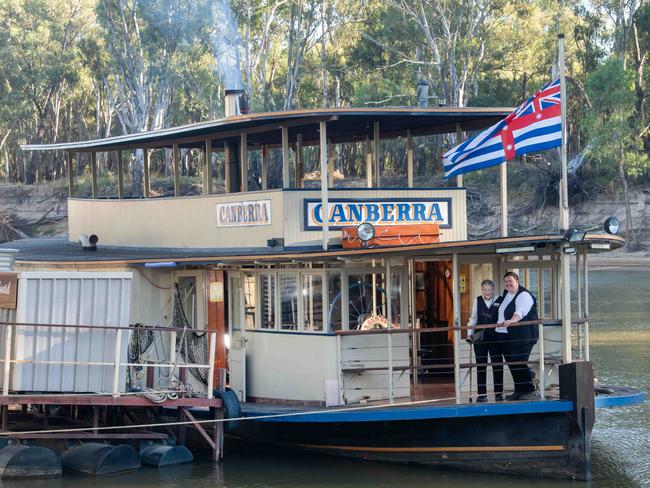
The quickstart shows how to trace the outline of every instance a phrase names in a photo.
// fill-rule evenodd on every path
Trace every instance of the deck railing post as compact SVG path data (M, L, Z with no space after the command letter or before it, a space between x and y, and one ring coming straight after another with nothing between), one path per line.
M13 348L12 342L13 338L13 325L6 325L5 336L5 347L3 369L3 386L2 395L7 396L9 392L10 371L11 363L11 352Z
M544 336L544 328L543 323L538 324L539 332L539 344L538 348L539 358L539 380L540 396L543 401L545 398L545 359Z
M121 348L121 340L122 330L117 328L115 338L114 359L113 382L113 387L112 392L114 397L117 397L119 392L118 391L120 371L121 361L120 362Z
M210 334L209 351L209 366L210 364L208 375L207 394L208 400L213 398L214 372L214 365L216 350L216 345L217 335L215 331Z
M339 385L339 404L344 404L344 387L342 367L342 339L340 335L336 335L337 349L337 374Z
M457 404L461 404L461 392L460 363L461 359L460 354L461 351L460 346L461 335L460 334L460 309L459 278L459 263L458 254L454 253L452 257L452 297L453 319L453 330L454 370L455 395Z
M389 403L393 403L394 398L393 383L393 369L392 338L392 334L389 328L389 332L387 334L388 359L388 377Z
M176 364L176 341L177 335L176 331L172 331L170 335L170 364L169 377L170 383L173 378L174 373Z

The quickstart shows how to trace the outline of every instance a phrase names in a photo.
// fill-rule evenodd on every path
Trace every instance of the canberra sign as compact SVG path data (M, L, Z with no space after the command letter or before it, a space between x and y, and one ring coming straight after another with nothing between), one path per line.
M217 227L235 227L250 226L271 225L271 200L255 200L253 201L245 201L222 203L216 204L217 218Z
M335 230L367 222L377 225L396 225L426 223L438 223L440 228L451 228L452 224L451 205L451 198L387 198L385 199L366 199L362 200L350 199L331 199L328 203L328 211L329 229ZM305 230L320 230L323 222L322 202L318 199L304 199L304 216Z

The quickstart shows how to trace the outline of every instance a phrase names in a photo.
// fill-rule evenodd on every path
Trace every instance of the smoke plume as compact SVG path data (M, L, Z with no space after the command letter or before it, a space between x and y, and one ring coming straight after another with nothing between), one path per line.
M217 59L217 69L224 85L224 89L243 89L243 83L240 68L240 51L241 39L238 32L237 21L228 0L213 0L211 3L211 15L214 28L209 36L213 51Z

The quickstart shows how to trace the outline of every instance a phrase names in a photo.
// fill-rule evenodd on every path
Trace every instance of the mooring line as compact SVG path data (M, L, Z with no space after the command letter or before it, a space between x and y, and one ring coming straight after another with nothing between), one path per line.
M182 421L131 425L86 427L64 429L42 430L11 432L0 432L0 437L10 437L13 435L24 435L50 433L66 433L90 431L130 429L137 429L151 427L162 427L203 424L213 424L225 422L255 420L277 418L336 413L377 409L389 407L418 405L446 401L455 400L455 397L406 402L395 404L368 405L364 406L339 408L335 409L294 412L233 418L211 419L192 421Z

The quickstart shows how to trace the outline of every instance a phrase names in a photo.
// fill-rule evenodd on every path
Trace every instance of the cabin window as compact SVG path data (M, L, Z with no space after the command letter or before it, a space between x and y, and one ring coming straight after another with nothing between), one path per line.
M276 298L275 274L260 274L260 292L261 314L261 318L260 327L263 329L276 329L276 318L275 316L276 306L275 302Z
M247 329L254 329L256 322L256 276L250 273L244 273L244 285L245 327Z
M402 277L401 272L391 272L391 319L392 324L396 327L401 327L401 297L402 293L401 280Z
M298 293L297 274L279 274L280 301L280 307L281 317L280 328L283 330L289 330L298 331Z
M323 330L323 277L319 274L302 274L302 296L303 330L310 332Z
M197 320L197 298L196 293L197 289L196 282L197 281L196 277L179 277L177 281L179 295L187 321L192 328L197 328L198 325Z

